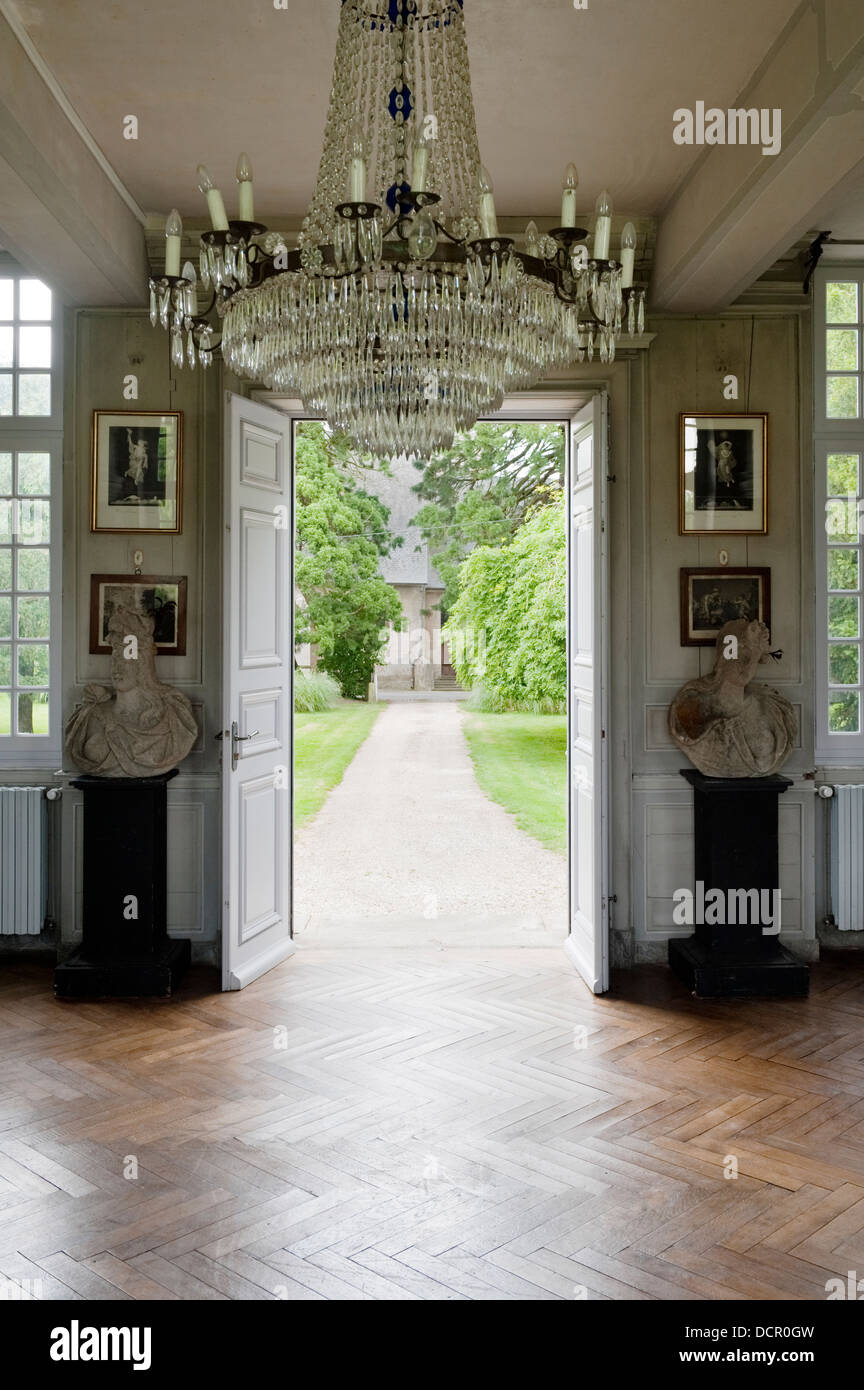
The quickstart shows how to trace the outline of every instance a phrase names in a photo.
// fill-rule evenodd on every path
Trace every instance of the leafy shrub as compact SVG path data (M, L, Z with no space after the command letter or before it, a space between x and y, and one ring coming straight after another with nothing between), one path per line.
M324 671L316 670L310 671L296 670L295 674L294 689L294 711L306 713L323 712L335 706L339 693L339 684Z
M402 609L396 590L378 574L379 560L401 542L389 532L389 511L378 498L362 489L363 471L343 437L326 432L320 421L303 422L297 433L295 485L296 510L295 586L304 601L296 606L295 645L316 644L319 668L335 677L345 698L366 699L373 671L386 642L388 624L398 622Z
M508 699L478 683L464 703L464 708L480 713L528 713L544 715L557 715L566 713L566 698L530 698Z
M522 711L557 714L566 710L566 543L564 503L539 506L518 530L510 543L501 547L478 546L460 568L461 591L444 634L451 646L453 663L461 684L476 693L474 708L491 712Z

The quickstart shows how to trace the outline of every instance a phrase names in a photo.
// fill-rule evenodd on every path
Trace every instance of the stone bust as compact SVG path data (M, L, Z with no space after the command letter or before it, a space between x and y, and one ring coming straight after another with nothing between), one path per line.
M790 754L797 732L797 721L792 705L780 692L766 685L751 683L759 663L769 659L770 633L762 622L740 619L725 623L718 635L713 673L684 683L673 699L669 713L669 730L676 744L700 772L707 776L723 778L756 778L776 773Z
M140 778L166 773L189 754L199 730L187 696L158 680L155 668L156 648L153 639L153 616L140 611L131 600L115 606L108 624L108 640L111 646L113 688L94 684L86 686L83 697L65 725L65 748L74 763L85 772L94 776Z

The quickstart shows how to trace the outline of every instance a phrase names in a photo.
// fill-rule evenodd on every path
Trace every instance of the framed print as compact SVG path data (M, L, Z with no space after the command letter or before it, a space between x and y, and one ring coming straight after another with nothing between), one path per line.
M182 530L182 412L111 412L95 410L93 418L91 496L91 531L98 532L178 533Z
M681 646L714 646L718 633L725 623L739 618L762 621L770 629L770 568L703 568L681 568L680 584Z
M186 655L187 578L130 574L96 574L91 576L90 629L89 651L94 654L112 654L108 640L108 624L120 592L128 602L131 593L136 608L154 616L154 638L158 655Z
M681 413L680 421L679 534L730 534L755 535L767 533L767 414L713 415Z

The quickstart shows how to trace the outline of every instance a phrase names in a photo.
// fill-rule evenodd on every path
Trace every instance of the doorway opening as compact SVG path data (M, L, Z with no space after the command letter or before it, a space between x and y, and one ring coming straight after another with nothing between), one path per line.
M290 402L235 402L230 478L281 494L291 517L291 537L255 534L256 507L230 483L226 500L241 536L226 568L226 594L240 626L226 646L226 703L247 679L225 791L230 914L232 873L242 899L232 947L278 927L270 950L249 949L249 965L225 985L240 988L260 957L265 969L298 945L331 948L564 946L593 990L605 989L605 669L599 652L604 626L605 393L587 390L581 398L521 397L422 468L405 459L384 465L361 456ZM274 793L280 771L274 760L289 752L290 811ZM269 703L278 703L292 730L261 729ZM272 584L274 618L259 618ZM277 630L291 628L290 649Z

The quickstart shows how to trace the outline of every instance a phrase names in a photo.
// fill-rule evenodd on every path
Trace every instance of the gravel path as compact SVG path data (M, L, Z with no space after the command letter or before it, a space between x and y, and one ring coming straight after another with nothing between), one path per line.
M567 930L567 862L519 830L513 817L485 796L476 783L457 703L389 703L320 813L297 833L295 845L295 935L315 946L356 944L358 933L368 942L372 936L390 945L554 945L563 941Z

